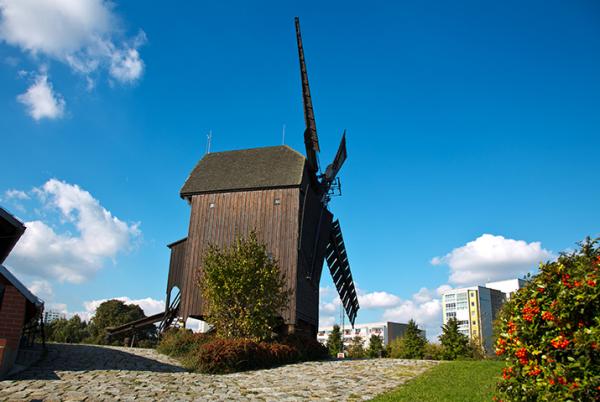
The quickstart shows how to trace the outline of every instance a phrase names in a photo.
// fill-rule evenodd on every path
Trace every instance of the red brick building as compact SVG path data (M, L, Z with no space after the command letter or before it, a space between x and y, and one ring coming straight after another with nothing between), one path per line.
M0 378L10 371L15 361L22 341L24 327L39 318L43 310L43 302L34 295L2 264L25 230L24 224L0 207Z

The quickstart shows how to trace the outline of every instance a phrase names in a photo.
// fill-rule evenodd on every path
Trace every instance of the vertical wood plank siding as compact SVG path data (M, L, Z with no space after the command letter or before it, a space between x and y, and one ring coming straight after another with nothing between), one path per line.
M174 270L181 273L182 296L180 314L184 319L190 316L200 317L204 315L201 295L198 283L202 265L202 257L209 244L224 247L229 246L237 236L246 235L252 230L256 230L260 241L267 243L268 250L279 263L280 268L285 275L287 288L292 291L290 308L282 313L285 322L294 324L296 320L296 290L298 255L298 234L299 188L281 188L279 189L204 194L191 196L191 215L187 241L183 242L185 251L180 254L177 246L172 252L171 264L183 264L184 268ZM280 199L280 205L275 205L275 199ZM171 271L168 278L171 285ZM173 274L174 281L177 274Z
M185 239L176 243L175 243L170 246L171 252L168 281L167 288L167 295L169 294L174 286L177 286L181 292L181 290L183 281L185 273L185 254L187 246L187 239Z

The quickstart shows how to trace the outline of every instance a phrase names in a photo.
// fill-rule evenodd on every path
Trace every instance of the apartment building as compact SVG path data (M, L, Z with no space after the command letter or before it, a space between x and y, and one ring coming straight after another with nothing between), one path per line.
M445 325L452 318L457 318L459 331L471 339L475 339L479 341L484 350L489 354L493 349L493 323L502 305L506 300L506 294L499 290L481 286L471 287L451 290L444 293L442 299L443 321Z
M362 338L364 347L367 348L369 345L369 340L372 335L376 335L382 339L384 347L393 340L404 335L408 326L408 324L393 322L384 322L361 324L355 324L354 328L348 327L343 328L342 334L345 347L350 345L354 337L358 336ZM317 340L321 343L325 345L329 336L333 329L333 325L326 327L320 327L317 334ZM426 337L426 332L421 329L422 336Z
M47 324L59 319L64 319L66 318L66 314L57 311L51 310L49 310L44 312L43 318L43 322Z
M489 282L485 284L485 287L498 290L506 294L506 299L509 300L514 293L525 285L525 280L521 279L510 279L508 280L499 281L493 282Z

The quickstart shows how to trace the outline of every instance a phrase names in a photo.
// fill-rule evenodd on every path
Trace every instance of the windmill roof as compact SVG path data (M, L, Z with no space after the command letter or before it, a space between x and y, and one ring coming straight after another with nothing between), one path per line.
M182 187L180 194L182 198L196 194L215 192L234 191L299 186L302 180L306 160L304 156L291 148L285 145L212 153L206 154L197 164Z

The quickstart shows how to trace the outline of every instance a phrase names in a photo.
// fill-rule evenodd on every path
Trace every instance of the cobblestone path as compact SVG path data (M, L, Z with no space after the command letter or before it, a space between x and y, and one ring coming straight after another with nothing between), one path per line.
M364 400L395 387L431 367L436 362L387 359L332 361L303 363L284 366L278 368L225 375L211 375L187 373L176 361L149 349L52 344L47 357L39 363L9 380L0 381L0 400L42 400L47 401L70 400L105 401L122 400L205 400L232 401L249 400L253 401Z

